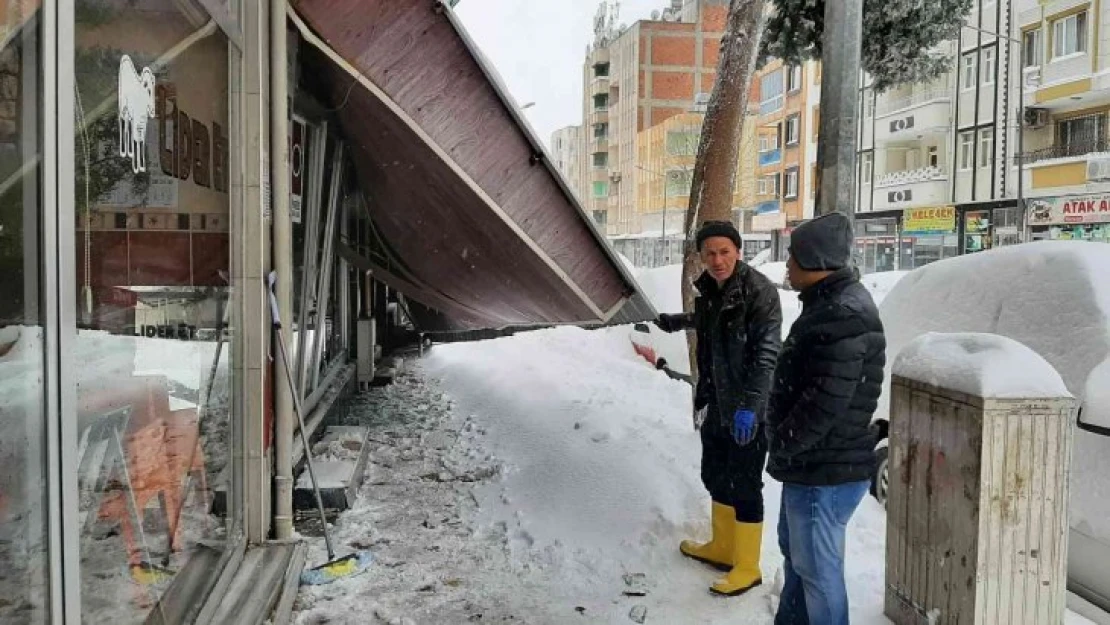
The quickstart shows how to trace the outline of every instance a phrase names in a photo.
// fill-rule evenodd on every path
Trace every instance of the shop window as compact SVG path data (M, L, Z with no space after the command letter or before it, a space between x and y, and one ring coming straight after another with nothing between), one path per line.
M1084 53L1087 48L1087 11L1078 13L1052 22L1053 50L1054 58Z
M140 622L193 558L209 551L200 541L226 542L236 515L215 513L216 491L230 489L234 435L229 315L231 300L230 163L229 44L221 29L209 30L195 12L161 0L114 1L76 0L71 19L75 19L75 96L79 119L75 141L76 266L76 357L79 457L81 622Z
M63 615L49 613L48 500L57 493L47 493L47 398L46 338L49 333L41 266L50 249L45 249L42 234L44 210L54 209L43 203L43 189L36 159L43 149L41 87L44 82L44 42L41 18L36 17L38 3L8 2L5 11L6 28L0 53L0 179L5 182L0 198L0 387L0 514L0 622L36 625L62 620Z

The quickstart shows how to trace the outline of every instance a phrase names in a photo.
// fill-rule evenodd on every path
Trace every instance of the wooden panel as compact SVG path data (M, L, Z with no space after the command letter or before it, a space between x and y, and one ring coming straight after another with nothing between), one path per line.
M445 16L435 10L435 3L416 0L299 0L294 6L319 35L395 101L570 277L603 311L615 305L630 290L584 221L546 168L532 162L533 150L482 71ZM391 210L408 213L410 219L426 214L425 224L440 223L432 219L465 203L475 222L489 227L495 216L477 217L482 206L445 166L432 163L420 168L390 168L391 185L380 183L373 195ZM385 136L404 142L369 147L367 156L375 156L381 170L400 160L397 151L418 149L419 139L408 134L400 120L381 111L365 116L366 108L384 108L356 87L352 93L348 76L333 76L336 105L345 101L344 130L377 142ZM527 309L522 301L501 311L511 318ZM549 301L545 320L561 305ZM420 159L439 161L431 151L417 155ZM369 164L359 169L364 185L367 181ZM504 245L504 236L493 245Z
M929 623L1000 625L1014 623L1061 624L1066 601L1067 478L1071 440L1071 400L983 400L895 377L892 384L888 521L886 614L898 625Z

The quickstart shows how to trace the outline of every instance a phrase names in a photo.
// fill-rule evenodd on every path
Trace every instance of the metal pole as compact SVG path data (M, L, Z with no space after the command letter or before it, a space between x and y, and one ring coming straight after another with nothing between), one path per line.
M661 239L663 254L663 262L665 263L669 262L669 246L666 237L666 222L668 210L668 197L667 184L668 182L666 174L663 177L663 221L661 233Z
M818 160L820 183L817 193L815 213L818 217L839 210L854 220L855 206L856 147L858 127L858 86L861 74L862 0L840 0L826 2L824 15L825 27L823 43Z
M292 228L289 197L289 120L287 56L287 0L272 0L270 4L270 77L271 135L270 139L271 163L271 197L273 212L273 268L282 279L278 282L276 295L278 310L284 318L292 319ZM274 384L274 482L275 486L274 527L275 538L282 540L290 538L293 533L293 513L292 498L293 484L292 441L294 432L293 421L293 388L283 384ZM280 380L291 376L284 359L274 359L273 375ZM279 342L279 351L285 354L288 347L282 334L277 334L272 340Z

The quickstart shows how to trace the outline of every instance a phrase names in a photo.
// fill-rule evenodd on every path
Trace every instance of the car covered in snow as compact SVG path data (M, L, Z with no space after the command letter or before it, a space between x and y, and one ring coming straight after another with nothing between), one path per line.
M875 425L880 438L879 462L871 491L884 503L887 490L886 441L891 365L899 352L914 339L927 332L967 332L990 333L1009 337L1033 349L1058 370L1069 390L1080 401L1072 460L1068 573L1069 590L1110 612L1110 244L1069 241L1030 243L937 262L908 273L899 280L879 307L888 339L888 367Z

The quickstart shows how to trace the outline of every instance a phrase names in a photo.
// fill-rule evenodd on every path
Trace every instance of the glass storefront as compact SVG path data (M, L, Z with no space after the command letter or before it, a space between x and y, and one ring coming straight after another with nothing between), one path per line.
M77 0L75 5L76 145L76 271L77 367L80 564L82 621L92 623L142 621L195 558L207 557L226 535L226 520L211 513L216 490L227 485L232 438L230 326L230 247L228 39L199 5L163 0Z
M37 11L24 2L1 2L0 95L0 622L20 625L46 623L50 620L49 604L47 433L44 292L42 277L43 247L43 176L41 162L43 144L42 105L43 71L43 27Z

